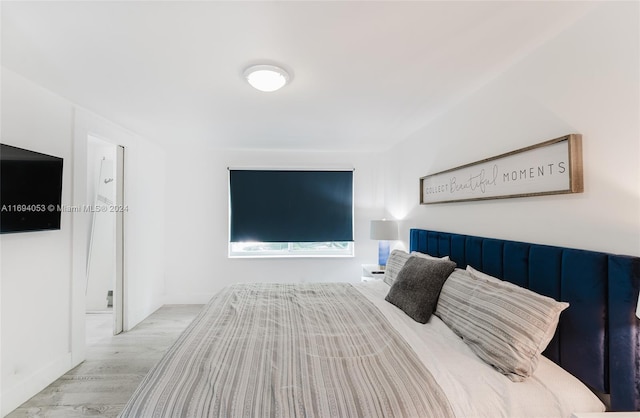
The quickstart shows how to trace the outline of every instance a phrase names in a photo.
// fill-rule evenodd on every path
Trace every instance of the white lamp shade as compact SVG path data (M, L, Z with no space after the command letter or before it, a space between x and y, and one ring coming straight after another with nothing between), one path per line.
M637 303L636 316L638 318L640 318L640 295Z
M387 220L372 220L370 230L370 238L376 240L398 240L398 225L397 221Z

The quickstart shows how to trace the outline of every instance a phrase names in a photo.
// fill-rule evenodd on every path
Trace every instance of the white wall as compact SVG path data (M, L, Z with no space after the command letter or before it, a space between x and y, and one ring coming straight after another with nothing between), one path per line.
M125 299L126 311L124 329L128 331L164 304L165 284L165 271L164 261L166 257L165 236L165 201L166 155L165 151L144 138L136 137L134 141L125 146L125 203L129 206L125 218Z
M603 2L577 23L492 82L392 149L386 161L390 161L385 178L385 206L390 215L402 219L401 236L407 237L409 227L415 227L634 255L640 255L640 96L639 11L637 2ZM570 133L583 134L584 193L578 194L419 206L419 177L480 160L564 135Z
M130 210L125 217L125 280L126 330L132 327L161 306L164 287L164 214L165 152L147 140L80 108L7 69L2 68L2 142L64 158L62 204L68 206L80 206L90 203L87 198L87 139L90 134L126 146L125 165L125 198ZM0 369L2 415L7 414L84 359L84 331L87 237L87 214L63 212L60 231L7 234L0 236L1 254L1 318L0 339L2 343Z
M72 246L71 217L70 213L62 213L61 230L0 235L1 246L2 318L1 330L2 340L1 374L2 386L2 416L13 409L67 370L70 365L71 250ZM62 205L71 205L71 183L73 170L72 157L72 134L73 106L62 99L30 83L10 72L2 70L2 142L8 144L64 158L63 175Z
M167 253L166 264L167 303L204 303L219 289L230 283L275 281L284 282L322 281L358 281L361 276L361 265L377 263L377 242L369 240L369 221L383 216L380 156L368 153L344 153L277 151L227 151L183 148L172 150L167 166L166 213ZM228 259L228 172L227 167L334 168L354 168L354 202L355 258L306 258Z

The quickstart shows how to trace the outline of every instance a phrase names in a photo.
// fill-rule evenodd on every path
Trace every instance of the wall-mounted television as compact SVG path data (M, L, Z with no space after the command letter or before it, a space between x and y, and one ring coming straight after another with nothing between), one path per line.
M4 144L0 144L0 234L11 233L60 229L63 159L57 157Z

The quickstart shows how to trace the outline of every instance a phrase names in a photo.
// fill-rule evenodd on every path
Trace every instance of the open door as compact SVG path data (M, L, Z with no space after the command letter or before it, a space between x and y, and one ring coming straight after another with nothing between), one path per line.
M124 198L124 148L95 137L89 137L88 158L88 186L87 195L91 197L93 203L89 212L90 232L88 246L86 285L86 312L90 315L110 314L113 319L105 323L96 316L91 317L99 322L96 329L104 329L100 324L109 325L114 336L124 330L124 218L126 210Z
M124 166L125 150L123 146L117 146L116 177L116 204L115 208L116 222L116 276L114 304L114 335L121 333L124 327L124 230L124 215L126 206L124 192Z

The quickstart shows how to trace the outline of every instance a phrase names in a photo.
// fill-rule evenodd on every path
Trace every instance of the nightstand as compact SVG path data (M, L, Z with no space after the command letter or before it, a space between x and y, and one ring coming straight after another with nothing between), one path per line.
M598 412L592 413L594 412L588 413L586 412L582 413L578 412L574 412L571 416L571 418L640 418L640 412L602 412L598 413Z
M382 280L384 277L384 270L379 268L378 264L366 264L362 266L362 276L361 280L363 281Z

